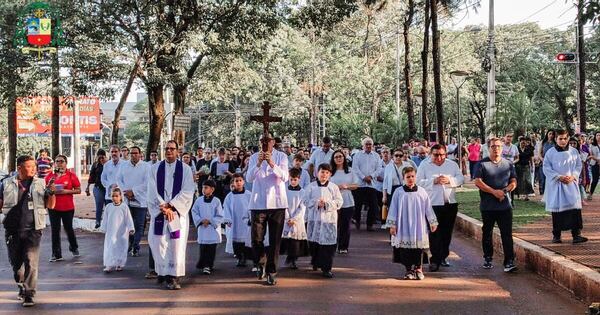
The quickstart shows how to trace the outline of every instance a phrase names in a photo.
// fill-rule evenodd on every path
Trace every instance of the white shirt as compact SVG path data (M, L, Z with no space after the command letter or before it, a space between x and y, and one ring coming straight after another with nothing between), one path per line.
M117 172L119 168L126 161L119 159L116 165L112 159L103 165L103 171L101 175L101 180L102 184L106 189L105 200L111 200L111 185L117 184L116 177Z
M246 180L253 184L252 189L252 195L249 207L250 210L284 209L288 207L286 192L286 183L289 177L288 166L288 160L287 155L277 150L273 150L272 155L272 160L275 168L271 168L267 162L263 161L259 168L257 165L259 153L255 153L250 157L248 169L246 176Z
M304 189L311 183L311 179L310 175L307 170L303 169L301 169L300 184L301 188Z
M502 157L506 159L511 162L515 162L514 161L519 155L518 148L513 144L503 144L502 151Z
M352 170L357 176L360 181L359 183L359 187L366 187L375 188L376 178L381 168L382 160L376 152L372 151L370 153L366 153L364 150L356 153L353 157ZM364 178L371 175L372 179L371 183L365 183Z
M384 191L383 190L384 179L385 169L389 164L393 164L392 160L389 160L386 165L386 163L382 158L380 168L377 174L377 177L381 177L382 179L380 182L376 177L374 180L374 188L380 192Z
M115 176L116 184L120 187L122 191L130 190L133 192L135 200L130 201L124 196L124 201L131 207L136 207L147 208L147 186L150 169L150 165L144 161L140 161L135 165L130 161L123 161Z
M346 173L342 170L336 170L335 175L331 176L330 181L338 186L338 187L343 184L349 185L352 184L359 184L359 180L354 172L350 168L348 173ZM355 206L353 196L351 190L345 189L339 189L342 195L343 201L342 208L346 208Z
M408 166L415 167L411 163L407 161L403 161L400 166L396 166L396 164L392 162L387 165L384 171L383 191L390 195L392 191L393 186L398 186L403 185L403 177L402 172L403 168Z
M464 182L464 178L456 162L446 159L443 164L439 166L428 160L421 163L417 171L417 185L423 187L427 192L431 200L431 204L434 206L441 206L447 203L453 204L457 202L456 199L455 188L461 186ZM447 176L450 182L448 185L433 184L434 179L442 175Z
M333 150L330 149L326 152L324 152L322 148L319 148L312 153L310 159L305 163L303 167L306 169L312 164L314 167L314 175L316 178L318 171L319 164L320 165L324 163L329 164L330 164L332 155L333 155Z

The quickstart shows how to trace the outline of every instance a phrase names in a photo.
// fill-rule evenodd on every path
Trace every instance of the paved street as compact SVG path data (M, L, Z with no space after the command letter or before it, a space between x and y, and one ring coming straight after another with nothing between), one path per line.
M309 271L307 260L303 258L297 271L282 269L277 287L264 286L252 276L249 269L236 269L234 259L219 249L215 273L210 276L200 275L193 267L198 254L197 245L190 241L188 249L188 276L184 283L184 289L176 292L163 290L152 281L143 279L147 264L146 245L142 257L130 259L126 270L120 273L103 274L101 270L103 235L78 232L82 256L79 260L72 259L68 253L64 253L65 261L58 263L49 263L50 246L49 231L45 231L37 306L33 309L23 309L16 299L16 289L11 276L4 243L0 246L0 313L71 314L194 314L203 313L218 314L279 313L394 314L584 314L586 307L563 290L543 278L526 271L508 275L501 271L500 266L488 271L480 267L480 251L477 243L455 235L451 260L454 266L435 274L427 273L425 281L411 281L399 280L404 268L390 262L391 253L384 230L371 233L360 231L353 234L350 255L344 257L336 256L334 263L335 279L323 279L318 272Z

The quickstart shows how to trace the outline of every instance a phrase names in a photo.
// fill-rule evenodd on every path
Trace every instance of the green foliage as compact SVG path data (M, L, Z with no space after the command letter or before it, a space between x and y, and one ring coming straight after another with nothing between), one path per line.
M534 222L550 215L546 212L543 204L536 201L515 200L515 207L513 210L513 226L517 227ZM479 208L480 202L479 192L475 190L471 191L457 192L456 197L459 204L459 212L476 219L481 220L481 213Z

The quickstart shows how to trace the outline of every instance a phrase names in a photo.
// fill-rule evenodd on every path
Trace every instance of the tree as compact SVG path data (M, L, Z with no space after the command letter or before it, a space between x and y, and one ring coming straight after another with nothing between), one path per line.
M422 138L429 139L430 126L429 121L428 114L428 77L429 71L428 67L429 53L429 48L430 38L429 33L431 20L430 15L430 6L431 2L428 0L424 1L424 17L423 21L424 25L423 32L423 45L421 53L422 78L421 95L422 102L421 105L422 133L423 131Z
M415 12L415 4L414 0L409 0L405 18L403 22L404 54L405 52L404 61L404 77L406 92L406 101L408 121L408 132L409 138L414 138L416 134L416 129L414 119L413 96L413 90L411 74L410 45L410 38L409 34L411 25L413 23L413 19Z

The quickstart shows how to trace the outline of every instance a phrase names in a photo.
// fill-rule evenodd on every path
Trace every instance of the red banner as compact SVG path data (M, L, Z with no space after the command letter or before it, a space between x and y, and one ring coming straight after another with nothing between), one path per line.
M18 98L16 103L17 125L17 134L23 136L31 135L46 136L51 136L51 126L52 98L48 96L39 96L37 97L26 97ZM80 97L78 98L60 98L60 131L62 135L73 134L74 126L74 119L72 106L73 102L79 103L79 111L80 133L83 136L92 136L100 134L100 100L96 97Z

